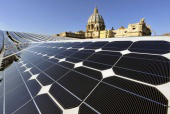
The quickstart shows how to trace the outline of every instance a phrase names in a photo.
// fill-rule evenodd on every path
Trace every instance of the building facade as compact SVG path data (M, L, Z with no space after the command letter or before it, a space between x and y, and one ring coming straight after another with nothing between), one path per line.
M144 18L140 20L140 22L139 23L129 24L127 28L123 27L123 26L116 30L113 29L113 28L110 30L106 30L106 28L104 20L102 16L100 15L97 7L96 6L93 13L89 18L86 27L86 31L72 32L65 32L58 34L57 34L53 36L70 37L82 39L87 38L85 39L94 38L103 38L120 37L127 37L144 36L150 36L152 34L151 29L151 27L147 24L146 23Z
M53 36L67 37L76 38L81 39L85 39L85 32L83 31L79 31L77 32L73 33L75 32L65 32L58 34L54 34Z
M170 36L170 33L166 33L161 36Z
M117 30L113 30L114 37L127 37L142 36L151 36L151 27L145 23L145 19L143 19L145 18L141 19L139 23L131 24L129 24L127 28L121 27Z
M112 30L108 30L104 29L106 28L103 17L100 15L98 10L97 7L95 7L94 12L89 18L86 26L85 38L103 38L120 37L125 37L142 36L150 36L151 34L151 27L145 23L145 19L144 18L139 21L141 22L133 24L129 24L127 28L124 28L123 26L116 30L110 29Z

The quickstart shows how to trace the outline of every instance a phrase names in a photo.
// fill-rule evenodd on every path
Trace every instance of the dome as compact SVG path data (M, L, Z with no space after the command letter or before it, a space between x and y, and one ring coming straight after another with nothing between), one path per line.
M98 11L97 6L94 10L94 13L89 17L88 21L89 25L91 23L103 23L104 25L104 20L102 16L98 13Z
M98 23L96 23L94 27L100 27L100 24Z
M104 21L103 17L99 14L97 7L95 7L94 12L90 17L89 16L88 22L86 26L86 32L91 32L90 34L92 35L89 35L88 37L92 37L93 36L94 37L92 34L92 31L93 32L98 32L106 29L104 28L106 27ZM95 36L98 37L100 36Z

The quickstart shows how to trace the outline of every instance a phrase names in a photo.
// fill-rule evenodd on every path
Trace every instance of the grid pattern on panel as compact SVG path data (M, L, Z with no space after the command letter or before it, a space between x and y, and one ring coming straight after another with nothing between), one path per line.
M69 112L72 113L86 114L101 113L105 114L118 113L131 113L164 114L168 113L169 106L168 103L170 99L158 87L169 83L170 79L169 71L170 67L170 59L162 54L168 54L170 49L169 50L170 43L166 41L140 41L136 42L128 41L114 41L113 39L110 41L86 41L76 42L72 41L68 42L47 42L35 44L31 44L31 48L27 48L19 52L17 57L18 59L10 64L7 68L2 71L0 75L4 77L0 85L0 108L2 112L7 114L14 113L14 114L29 113L35 114L40 113L60 114ZM9 59L4 59L4 63L8 63ZM160 44L165 46L161 48L157 48ZM142 44L146 47L142 49ZM162 52L157 50L166 50Z

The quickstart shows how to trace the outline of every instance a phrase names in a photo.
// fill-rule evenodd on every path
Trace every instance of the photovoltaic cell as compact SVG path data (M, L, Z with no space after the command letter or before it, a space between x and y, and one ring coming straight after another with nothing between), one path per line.
M47 94L43 94L43 95L38 96L35 98L35 102L36 102L41 112L41 113L45 114L49 113L50 114L62 114L62 111L53 101ZM48 107L47 105L48 103Z
M64 56L65 57L69 56L79 50L75 49L70 49L65 51L64 51L59 54L60 56Z
M167 107L163 105L153 102L152 102L147 99L145 99L142 97L137 96L130 93L128 93L125 91L123 91L114 85L111 86L104 83L101 83L85 101L85 103L86 103L92 107L98 112L103 113L141 113L153 114L155 113L159 114L166 113L167 111ZM80 105L80 109L79 113L82 114L80 113L84 114L87 107L82 106L82 108ZM90 109L91 108L87 109L90 110ZM130 106L129 104L130 102ZM141 107L142 105L142 109Z
M101 49L103 50L107 50L118 51L122 51L128 49L128 47L133 43L130 41L113 41L115 42L111 42L106 45Z
M24 80L24 81L28 81L32 76L29 72L24 72L21 74Z
M88 105L82 104L80 107L79 114L99 114L101 112L96 111L96 112L87 106ZM106 111L106 113L107 113L107 112Z
M23 82L23 81L20 76L15 76L17 77L12 78L9 80L5 82L5 92L7 93L14 89L24 83Z
M19 72L24 73L24 71L27 69L24 67L22 67L18 65L17 64Z
M3 99L4 98L0 97L0 113L3 114Z
M35 97L37 95L41 88L40 84L35 80L29 80L31 81L27 81L26 84L28 88L29 89L32 96Z
M169 104L168 103L168 101L164 95L157 89L156 88L141 84L131 81L124 79L119 78L115 76L107 78L106 77L103 81L103 82L114 86L130 92L140 96L143 96L144 98L151 99L154 101L161 103L165 105ZM147 91L149 92L144 92ZM144 90L146 91L143 91Z
M3 79L0 83L0 98L2 98L4 94L4 83Z
M160 56L153 55L135 54L127 54L129 55L124 55L120 60L113 68L113 70L116 74L141 81L152 84L157 85L166 83L170 81L169 71L170 67L170 61L164 57Z
M74 64L67 62L61 62L57 64L65 67L69 69L70 69L74 68Z
M20 75L17 69L12 70L11 72L9 71L8 73L7 70L5 76L6 74L6 80L11 79L11 77L17 76Z
M102 52L97 52L91 56L83 62L83 65L97 69L101 70L105 70L111 68L121 56L121 54L117 52L110 52L100 51Z
M83 61L94 53L94 51L90 50L81 50L83 51L79 51L73 54L67 58L65 59L68 61L75 63L82 62Z
M98 71L93 70L85 67L78 67L74 69L73 70L78 72L84 75L89 76L98 80L101 80L102 78L102 73Z
M10 114L12 113L23 105L30 100L31 100L31 98L24 84L20 86L14 90L5 95L5 108L6 106L5 110L6 108L5 112L6 114Z
M89 75L89 77L87 77L82 74L72 71L71 71L58 81L58 82L74 94L80 98L83 99L88 95L93 88L97 85L98 81L91 79Z
M51 95L66 109L68 109L76 107L81 103L81 101L67 91L62 88L62 87L55 83L56 84L53 84L50 90Z
M5 81L11 80L11 79L16 77L20 77L20 75L18 71L19 70L14 70L10 72L5 74L6 76L6 80Z
M137 41L139 42L135 42L131 47L129 50L133 52L147 53L160 54L165 54L170 52L170 43L165 41Z
M107 44L109 42L94 42L89 45L83 48L88 49L97 49L101 48Z
M15 114L23 114L21 113L28 114L38 114L39 113L36 107L35 106L34 102L32 101L29 102L21 108L16 111L15 110Z
M39 69L35 67L31 67L31 69L30 70L33 75L40 73L40 70Z
M49 58L48 61L50 61L54 63L55 63L59 62L59 59L53 58Z
M41 70L43 70L43 71L47 69L51 66L54 65L53 63L46 61L44 62L43 62L35 66L37 67Z
M62 48L60 49L54 49L56 48L52 49L48 52L46 53L51 53L56 55L64 51L65 51L67 50Z
M53 79L56 80L63 76L65 74L70 71L70 70L64 67L57 65L55 65L45 71L44 72Z
M54 81L49 77L45 74L44 73L40 73L37 78L38 81L44 86L46 86L52 84Z
M6 73L6 75L11 72L15 70L16 70L16 68L15 64L12 64L11 66L5 69ZM1 77L3 74L3 72L1 72L0 75Z
M81 43L80 43L72 47L73 48L83 48L91 44L93 42L83 42Z
M33 65L37 65L43 62L44 62L44 60L40 58L35 59L37 60L31 61L30 61Z
M77 42L74 42L68 43L69 42L65 43L66 44L61 46L67 48L75 46L81 43Z

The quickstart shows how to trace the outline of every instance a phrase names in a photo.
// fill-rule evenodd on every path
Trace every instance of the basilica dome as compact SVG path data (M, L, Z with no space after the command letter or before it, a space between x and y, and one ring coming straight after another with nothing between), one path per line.
M88 24L95 23L103 23L104 25L104 20L102 16L98 13L98 11L97 6L94 10L94 13L90 16L88 20Z
M89 17L88 22L86 26L86 31L85 36L91 38L99 38L100 36L100 31L106 30L105 29L105 25L103 17L99 14L97 6L96 8L95 6L94 13Z

